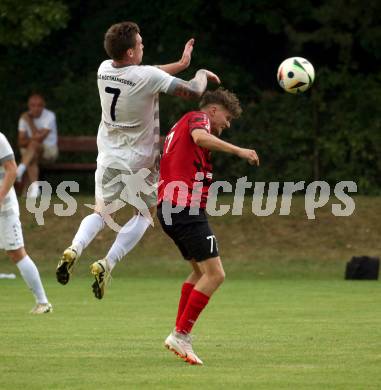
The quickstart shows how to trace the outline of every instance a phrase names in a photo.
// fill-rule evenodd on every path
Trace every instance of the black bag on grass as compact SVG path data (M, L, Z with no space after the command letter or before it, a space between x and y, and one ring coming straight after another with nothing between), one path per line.
M379 267L380 261L378 257L359 256L361 257L352 257L350 261L346 265L345 279L348 280L352 279L353 280L377 280L379 273Z

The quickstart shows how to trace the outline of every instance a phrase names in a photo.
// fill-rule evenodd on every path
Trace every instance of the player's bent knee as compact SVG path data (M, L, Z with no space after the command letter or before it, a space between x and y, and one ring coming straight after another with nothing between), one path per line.
M211 262L208 262L207 266L203 268L203 270L208 278L213 284L213 285L218 286L222 284L224 282L225 278L225 272L220 261L214 258L215 259L211 259L210 258Z
M219 273L214 273L207 275L205 275L207 279L207 284L214 289L213 290L213 291L217 289L223 283L225 279L225 274L223 273L217 272Z
M224 271L223 270L219 270L214 276L215 283L218 285L220 285L224 282L225 278L225 276L226 276Z
M14 263L16 263L21 260L27 255L24 247L22 247L20 248L15 250L11 250L7 251L8 256L9 256Z
M219 285L220 285L224 282L225 278L225 272L222 266L220 259L218 257L218 263L217 263L215 268L214 268L212 273L216 284Z
M39 151L40 147L41 149L41 144L39 142L32 140L28 145L27 149L30 151L35 151L35 152Z

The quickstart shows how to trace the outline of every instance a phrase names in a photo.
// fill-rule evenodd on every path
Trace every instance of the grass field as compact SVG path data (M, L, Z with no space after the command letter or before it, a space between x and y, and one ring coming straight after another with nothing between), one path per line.
M61 286L55 281L54 271L59 254L69 242L82 216L89 212L83 207L74 217L57 218L50 208L45 216L45 226L37 226L31 215L23 211L22 216L27 249L38 265L54 310L53 314L33 317L28 314L33 302L20 277L15 280L0 280L1 333L0 352L0 389L90 389L107 387L111 389L341 389L381 389L381 339L380 282L349 282L343 280L345 261L355 254L380 255L381 198L360 198L356 200L356 213L350 218L334 218L327 207L318 212L316 221L308 221L305 216L302 201L297 198L292 216L256 218L246 208L243 217L229 216L212 220L227 273L227 280L211 301L195 327L195 349L206 364L202 367L189 366L163 348L163 341L173 326L181 279L187 272L186 264L180 261L176 250L159 229L151 229L139 245L115 271L113 282L103 301L93 299L90 287L92 280L88 274L88 264L105 252L115 235L107 230L87 249L69 286ZM17 272L1 252L0 272ZM90 203L92 198L80 198L78 203Z
M195 329L195 349L204 360L205 366L197 367L187 365L163 347L163 340L172 328L180 279L164 279L128 278L115 280L104 301L96 301L90 294L90 278L77 278L68 286L60 286L51 278L45 278L46 286L55 307L54 314L30 318L25 312L30 308L30 298L21 281L2 281L1 308L1 341L0 368L2 389L90 389L107 387L111 389L222 389L377 389L381 388L381 316L379 308L380 284L376 283L347 283L343 281L269 281L230 280L213 299Z

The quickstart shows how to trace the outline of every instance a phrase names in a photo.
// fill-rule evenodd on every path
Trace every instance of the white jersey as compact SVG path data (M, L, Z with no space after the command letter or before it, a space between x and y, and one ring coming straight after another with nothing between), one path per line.
M44 139L43 144L50 147L57 145L57 130L56 117L54 113L48 109L44 108L39 118L33 118L33 122L37 129L49 129L50 131L46 138ZM24 119L20 118L18 126L20 132L27 132L28 137L32 137L32 131L29 125Z
M158 100L160 91L166 93L175 78L156 67L151 66L133 65L116 68L112 64L112 60L105 60L98 69L98 86L102 110L102 116L97 138L98 150L98 164L107 167L126 170L132 169L151 168L158 162L160 151L159 107Z
M5 170L3 166L3 163L9 160L13 160L15 159L13 151L5 135L0 132L0 186L1 188L5 174ZM0 218L3 214L7 214L11 213L19 215L19 207L18 202L14 188L12 187L0 205Z

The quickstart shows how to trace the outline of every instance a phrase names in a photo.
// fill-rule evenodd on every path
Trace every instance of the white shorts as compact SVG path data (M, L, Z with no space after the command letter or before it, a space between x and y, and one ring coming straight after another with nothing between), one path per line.
M120 200L131 205L139 210L150 208L157 205L157 186L159 174L155 168L147 169L149 168L136 169L131 172L113 168L106 168L98 165L95 175L95 195L98 205L101 203L106 205L114 201Z
M53 163L58 157L59 153L58 146L56 145L50 146L43 144L42 145L42 150L41 159L44 161ZM20 152L23 157L26 152L28 148L20 148Z
M42 159L50 162L54 162L58 157L59 152L58 151L58 146L56 145L48 146L50 145L43 144L43 146Z
M15 250L24 247L23 235L22 230L21 223L18 215L11 211L9 212L5 211L5 212L0 213L0 249L11 250Z

